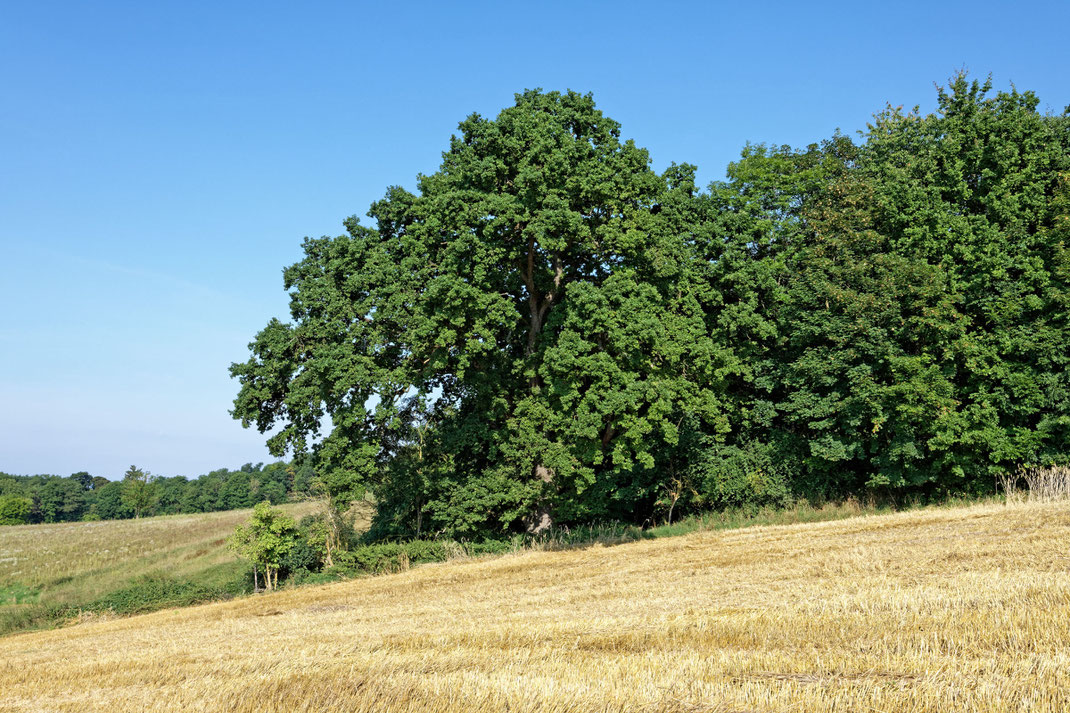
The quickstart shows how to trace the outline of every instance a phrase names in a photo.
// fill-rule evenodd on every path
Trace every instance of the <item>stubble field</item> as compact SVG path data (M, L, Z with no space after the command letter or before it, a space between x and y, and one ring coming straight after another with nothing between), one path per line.
M666 539L421 566L407 572L0 639L0 711L750 711L1070 711L1070 503L1022 504L911 512L822 523L699 533Z

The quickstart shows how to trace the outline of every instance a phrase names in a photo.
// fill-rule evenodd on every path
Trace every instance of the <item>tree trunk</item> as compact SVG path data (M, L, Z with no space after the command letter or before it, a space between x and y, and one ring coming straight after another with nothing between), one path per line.
M527 529L530 534L539 534L551 528L553 524L552 517L545 503L541 503L536 511L528 523ZM535 469L535 475L544 483L552 483L554 474L553 470L539 463Z
M535 354L537 341L547 314L562 288L565 274L564 267L560 254L555 254L553 258L553 284L540 299L535 279L536 240L533 236L529 238L526 264L521 268L526 290L529 313L529 330L525 356L530 358ZM541 502L527 524L527 531L532 534L539 534L551 528L553 523L548 506ZM545 484L553 483L554 471L540 463L535 466L535 476ZM533 393L540 385L539 377L533 374L529 387Z
M538 535L550 529L553 524L552 518L548 510L545 506L540 506L531 519L528 525L527 530L529 534Z
M338 516L336 508L329 499L325 500L324 515L325 534L324 532L326 554L324 563L325 567L329 567L333 566L333 551L335 547L336 540L339 539L337 534L338 528Z
M253 571L254 575L254 593L258 593L260 591L259 588L258 572L255 562L254 565Z

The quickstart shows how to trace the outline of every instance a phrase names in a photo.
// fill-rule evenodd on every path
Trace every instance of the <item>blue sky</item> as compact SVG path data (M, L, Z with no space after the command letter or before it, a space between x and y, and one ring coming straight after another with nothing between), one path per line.
M301 237L340 233L343 217L364 212L392 184L413 187L416 174L434 171L457 123L472 111L492 116L526 87L591 91L602 110L623 124L623 134L649 149L658 170L673 161L697 163L703 183L718 179L746 141L801 145L860 128L887 103L933 108L934 86L960 68L1038 93L1042 108L1059 113L1070 101L1070 3L626 3L64 3L6 0L0 6L0 255L8 302L0 315L0 472L68 474L80 470L116 479L132 462L161 475L192 475L269 458L260 434L242 429L227 413L238 386L226 374L229 363L247 358L247 344L270 317L287 314L280 270L300 258Z

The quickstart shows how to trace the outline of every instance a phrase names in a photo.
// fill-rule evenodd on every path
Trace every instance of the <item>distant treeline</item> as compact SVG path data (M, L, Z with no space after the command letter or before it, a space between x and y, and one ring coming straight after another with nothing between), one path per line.
M315 474L310 466L298 467L282 461L265 465L248 463L236 470L219 469L192 479L183 476L156 477L132 465L122 481L114 481L82 471L66 477L55 475L18 476L0 472L0 525L132 518L136 515L142 516L206 512L247 508L265 500L275 504L286 502L294 493L308 493Z

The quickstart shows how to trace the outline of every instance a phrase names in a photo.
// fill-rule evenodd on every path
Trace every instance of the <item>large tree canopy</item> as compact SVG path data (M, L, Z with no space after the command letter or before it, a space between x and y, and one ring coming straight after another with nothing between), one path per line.
M751 305L730 315L747 328L756 376L739 391L733 426L748 443L729 442L719 449L772 447L776 462L787 468L795 492L824 495L871 490L933 494L990 490L995 477L1026 465L1058 462L1070 452L1070 313L1067 309L1066 197L1070 167L1070 116L1039 115L1035 95L1014 91L990 95L991 86L959 75L938 96L938 113L927 115L893 109L880 113L858 146L841 136L805 150L751 148L730 171L730 181L711 187L727 242L746 245L719 265L718 289Z
M492 522L504 528L525 520L536 529L554 512L568 519L618 515L657 497L653 476L659 444L676 444L684 418L724 429L715 381L726 359L704 328L704 293L694 258L687 200L695 193L692 167L674 167L662 178L651 171L647 152L620 138L619 125L597 110L590 96L528 91L493 121L474 115L462 122L437 173L420 177L417 195L395 187L369 210L376 229L348 220L346 236L305 241L305 259L285 272L294 325L271 322L252 346L253 358L232 368L242 384L234 415L265 430L282 425L269 444L275 453L310 449L324 470L336 474L335 491L348 498L356 488L376 479L404 484L404 494L385 488L381 498L428 510L429 526L465 532ZM396 434L427 420L435 422L435 443L415 461L397 456L413 440ZM402 461L422 473L396 473ZM321 438L321 424L328 416L333 428Z
M752 146L706 194L695 188L693 167L673 165L659 177L648 159L586 95L527 91L493 120L474 115L461 123L437 172L419 178L416 193L395 187L369 209L374 228L347 219L344 236L305 240L305 259L284 271L293 322L271 321L251 345L251 359L231 367L241 384L233 415L266 433L276 456L291 451L313 464L338 502L375 489L378 534L480 534L603 518L643 519L683 507L776 504L796 496L823 497L862 492L933 495L991 488L995 477L1025 465L1065 461L1070 445L1068 210L1070 199L1070 118L1039 114L1031 93L999 93L959 75L938 95L939 113L883 111L858 144L840 135L801 150Z

